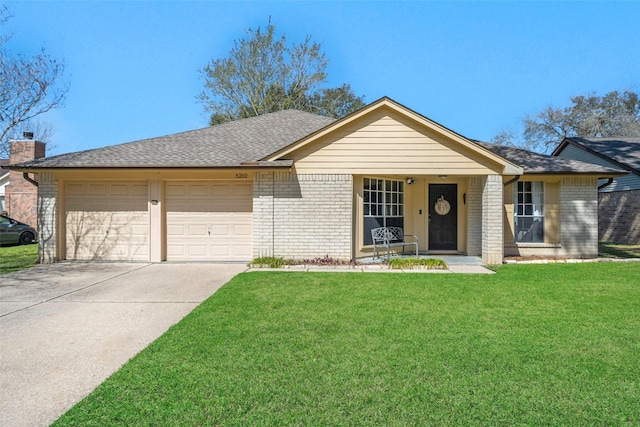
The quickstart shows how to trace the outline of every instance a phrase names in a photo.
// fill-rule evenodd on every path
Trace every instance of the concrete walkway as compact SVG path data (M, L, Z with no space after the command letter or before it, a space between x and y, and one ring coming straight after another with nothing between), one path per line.
M177 264L107 263L58 263L0 276L0 426L47 426L87 395L126 362L185 316L235 275L245 270L247 266L236 264Z

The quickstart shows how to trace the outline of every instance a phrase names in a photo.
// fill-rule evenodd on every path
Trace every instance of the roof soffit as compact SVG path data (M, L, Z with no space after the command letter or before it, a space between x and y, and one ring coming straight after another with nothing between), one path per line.
M320 140L324 140L348 129L355 129L363 127L370 123L373 116L384 116L399 117L411 123L421 130L422 134L439 136L462 148L461 152L471 153L474 159L481 158L500 166L504 175L515 175L523 173L523 168L490 151L472 142L463 136L427 118L388 98L384 97L368 106L341 119L264 158L268 161L282 159L294 152L310 146Z

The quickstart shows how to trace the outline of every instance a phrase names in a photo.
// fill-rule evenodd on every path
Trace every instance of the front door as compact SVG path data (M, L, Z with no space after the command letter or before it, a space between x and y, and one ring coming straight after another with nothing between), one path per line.
M429 250L457 250L457 184L429 184Z

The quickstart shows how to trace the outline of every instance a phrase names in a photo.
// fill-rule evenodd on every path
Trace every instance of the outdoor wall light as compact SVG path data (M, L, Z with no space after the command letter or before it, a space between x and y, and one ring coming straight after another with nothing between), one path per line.
M411 178L407 178L406 181L407 184L410 185L415 183L415 179Z
M154 205L158 205L158 200L151 200L151 204Z
M442 180L447 179L448 176L446 175L440 175L438 176L440 180L441 178Z

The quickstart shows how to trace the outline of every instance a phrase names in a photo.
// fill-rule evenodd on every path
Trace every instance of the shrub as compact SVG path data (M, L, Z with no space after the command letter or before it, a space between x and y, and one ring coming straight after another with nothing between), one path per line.
M333 258L328 255L323 257L319 257L311 259L303 259L301 263L307 265L331 266L342 265L356 265L358 262L351 260L346 260Z
M282 258L272 257L259 257L250 262L249 265L250 267L261 268L280 268L289 264L286 260Z
M386 264L390 266L391 269L406 269L418 267L423 267L427 269L447 269L447 264L443 260L435 258L394 258L386 260Z

